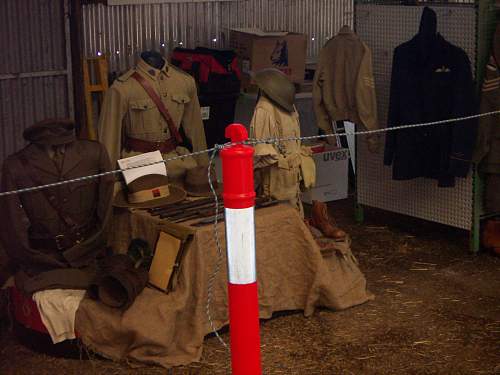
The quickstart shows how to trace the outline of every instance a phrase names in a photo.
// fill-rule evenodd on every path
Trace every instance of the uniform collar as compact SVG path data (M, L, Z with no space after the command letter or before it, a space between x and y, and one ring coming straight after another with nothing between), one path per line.
M82 149L81 151L78 142L73 142L73 143L66 145L65 152L64 161L61 173L61 176L65 176L79 165L79 163L83 160L82 157L86 156L82 154Z
M142 73L146 76L152 79L156 80L160 78L160 76L164 75L169 78L169 65L166 61L164 67L160 70L153 67L148 64L141 58L137 64L137 70Z
M359 37L357 35L348 25L344 25L339 31L337 36L342 38L355 39L359 39Z
M54 163L50 158L49 155L44 148L38 145L31 144L27 147L25 152L30 164L34 167L56 177L64 177L71 171L77 167L83 159L82 152L75 141L74 143L66 144L64 160L61 172L58 171Z
M339 31L338 35L350 35L354 34L353 30L348 25L344 25Z

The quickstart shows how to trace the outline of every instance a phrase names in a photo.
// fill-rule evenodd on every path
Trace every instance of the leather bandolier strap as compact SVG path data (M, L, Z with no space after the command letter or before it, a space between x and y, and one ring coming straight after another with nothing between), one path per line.
M148 81L138 73L134 72L132 76L143 88L156 105L160 113L167 123L170 131L171 136L172 136L178 144L182 144L183 140L173 120L164 104L161 99L156 92L154 88L150 85Z
M152 142L129 137L126 137L125 142L125 147L127 150L144 153L159 150L162 154L166 154L176 149L177 143L174 138L170 138L164 141Z

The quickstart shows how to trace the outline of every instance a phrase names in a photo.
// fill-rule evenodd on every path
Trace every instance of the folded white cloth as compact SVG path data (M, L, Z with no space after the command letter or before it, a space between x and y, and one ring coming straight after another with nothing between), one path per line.
M76 312L85 294L85 290L71 290L55 289L37 292L33 294L33 299L37 305L41 318L51 337L54 344L61 342L68 339L72 339L76 338L74 330L75 318Z

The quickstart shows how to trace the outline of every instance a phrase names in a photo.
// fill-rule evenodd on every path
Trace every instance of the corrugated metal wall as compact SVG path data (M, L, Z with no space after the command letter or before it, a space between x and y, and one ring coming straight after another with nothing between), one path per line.
M65 4L63 0L0 0L0 48L1 52L0 67L0 165L6 156L21 148L25 143L22 137L23 130L36 121L51 117L67 117L72 115L71 84L71 71L68 67L68 46L65 40L67 28L65 13Z
M166 53L180 45L190 48L196 46L219 47L227 47L229 43L229 29L235 27L258 27L268 30L284 30L304 33L309 36L308 49L308 58L314 59L325 42L338 31L343 24L352 24L353 0L242 0L240 1L223 1L171 3L140 5L106 6L101 4L84 6L84 42L85 54L90 57L100 53L109 55L110 71L124 71L133 65L136 57L141 51L154 48Z

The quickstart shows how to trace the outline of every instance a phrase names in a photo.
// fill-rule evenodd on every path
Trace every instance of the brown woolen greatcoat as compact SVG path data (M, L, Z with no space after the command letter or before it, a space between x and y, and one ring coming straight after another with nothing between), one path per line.
M500 114L497 114L479 118L479 124L478 134L473 161L479 164L479 170L485 174L485 182L484 207L487 213L500 212ZM500 109L500 23L498 23L494 37L491 55L488 64L486 65L484 78L481 92L480 113L495 111Z
M59 287L84 287L88 280L82 276L81 269L94 264L96 255L105 248L104 231L106 220L110 215L113 184L113 176L100 177L47 189L56 199L65 215L69 216L79 227L93 227L82 242L66 249L32 247L30 240L38 238L52 238L68 230L63 221L40 190L19 194L0 197L3 219L0 228L0 239L9 256L18 266L25 279L32 280L31 287L23 287L28 293L40 289ZM66 144L64 162L60 172L45 150L41 147L32 143L5 160L2 172L2 191L9 191L33 186L34 182L29 177L19 157L24 156L28 161L37 181L46 184L96 174L110 170L110 163L105 147L95 141L76 140Z

